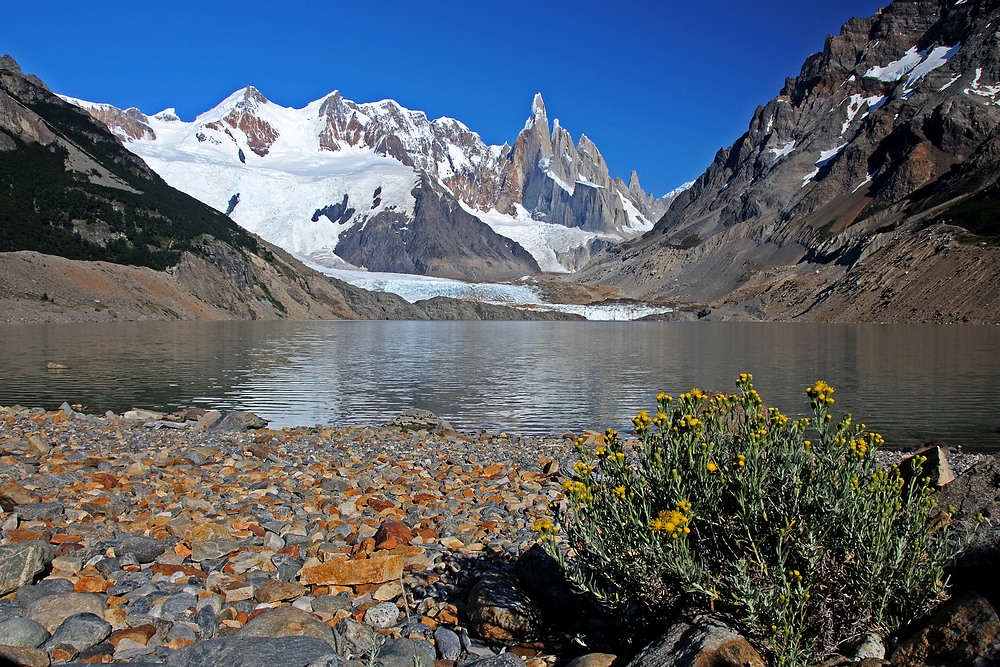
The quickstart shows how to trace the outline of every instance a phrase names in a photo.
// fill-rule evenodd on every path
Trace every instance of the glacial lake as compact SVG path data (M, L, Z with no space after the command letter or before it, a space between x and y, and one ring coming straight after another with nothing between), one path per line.
M272 426L381 424L408 407L426 408L450 420L455 427L545 435L611 426L626 431L638 409L652 409L657 392L675 395L694 387L732 391L735 377L749 371L766 403L796 417L809 412L804 387L821 378L836 387L835 415L848 412L885 436L889 446L906 446L936 439L970 448L1000 449L1000 326L866 325L764 323L406 322L278 322L178 322L0 326L0 405L56 407L62 402L79 403L95 411L121 411L134 407L168 410L194 406L218 409L246 409L272 421ZM46 370L49 361L71 367L67 370Z

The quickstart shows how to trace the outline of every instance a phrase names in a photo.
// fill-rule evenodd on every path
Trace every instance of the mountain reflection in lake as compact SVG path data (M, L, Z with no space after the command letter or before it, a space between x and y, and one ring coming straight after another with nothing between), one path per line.
M660 390L675 395L694 387L732 391L734 377L750 371L766 403L798 417L809 410L803 388L820 378L836 387L834 413L850 412L886 436L889 445L907 445L934 439L969 446L1000 447L1000 394L995 388L1000 369L1000 327L754 323L378 322L181 322L0 326L0 358L6 371L0 381L0 403L54 408L64 400L102 411L142 407L168 410L193 406L221 409L248 409L272 421L272 426L381 424L408 407L426 408L450 420L459 429L487 427L528 434L553 434L612 426L627 432L630 418L640 409L651 409ZM46 371L48 361L72 367L66 371Z

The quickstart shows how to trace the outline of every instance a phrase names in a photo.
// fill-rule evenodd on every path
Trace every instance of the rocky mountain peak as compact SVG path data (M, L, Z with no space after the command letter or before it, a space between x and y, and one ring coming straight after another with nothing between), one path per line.
M870 261L895 262L888 249L910 247L911 257L925 254L916 247L944 242L930 234L917 234L931 224L961 220L975 229L1000 231L981 220L946 216L944 211L996 182L1000 167L1000 52L995 25L1000 25L1000 3L980 1L897 0L873 16L848 20L838 35L827 37L822 51L807 58L798 76L787 80L779 95L755 111L745 134L717 154L715 160L690 188L679 194L655 228L627 258L611 255L591 270L609 280L628 282L631 295L696 301L761 299L772 290L801 305L837 292L831 284Z

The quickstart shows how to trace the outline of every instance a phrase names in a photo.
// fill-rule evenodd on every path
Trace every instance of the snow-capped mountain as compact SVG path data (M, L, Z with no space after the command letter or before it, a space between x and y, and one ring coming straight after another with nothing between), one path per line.
M714 303L765 318L786 318L950 321L997 312L996 285L1000 283L1000 264L997 260L1000 152L1000 5L993 0L897 0L871 17L850 19L837 36L828 36L823 50L807 58L798 77L787 79L778 96L756 110L746 133L722 151L691 187L679 195L652 231L626 249L614 248L592 264L577 278L614 284L631 297Z
M570 134L555 121L551 130L541 95L535 97L530 118L512 146L489 146L461 122L446 117L430 121L423 112L407 110L391 100L358 105L335 92L298 110L272 103L253 87L246 87L191 122L182 122L171 108L155 115L67 98L104 123L171 185L230 215L238 224L313 264L333 268L348 264L373 270L481 279L499 279L543 271L569 272L599 250L646 232L669 205L670 197L656 199L643 191L634 172L629 184L611 177L597 147L584 135L574 146Z

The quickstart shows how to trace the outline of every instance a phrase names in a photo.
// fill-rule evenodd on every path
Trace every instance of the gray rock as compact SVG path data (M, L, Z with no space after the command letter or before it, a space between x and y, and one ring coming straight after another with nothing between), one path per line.
M201 634L203 638L208 639L215 637L218 631L219 625L216 612L211 606L206 605L201 607L195 614L195 621L201 630Z
M329 643L313 637L224 637L196 643L171 653L164 664L174 667L202 667L209 665L232 667L305 667L320 660L329 660L334 654Z
M703 664L721 667L766 667L766 663L756 650L741 636L727 627L710 619L702 618L690 624L681 622L673 625L663 637L649 644L629 663L627 667L686 667Z
M239 544L234 540L227 538L213 538L194 542L191 546L191 560L197 563L224 557L239 550Z
M513 578L501 573L486 574L470 591L467 612L470 626L478 636L488 641L529 641L536 638L541 624L541 615L538 609L522 590Z
M425 431L429 433L435 433L452 428L450 424L430 411L416 408L410 408L395 417L386 424L390 427L399 428L406 431Z
M32 603L28 610L27 616L43 625L53 635L66 619L73 615L87 613L94 614L99 616L105 611L106 605L98 596L90 593L63 593L44 597Z
M45 556L45 550L40 546L32 542L0 547L0 595L5 595L29 583L39 574L43 571L46 565Z
M221 418L210 427L214 430L236 432L243 432L250 429L258 429L267 427L268 421L261 418L250 412L240 411L230 411L222 414Z
M393 602L382 602L371 607L366 610L363 617L363 622L377 629L385 629L391 627L397 622L400 612L398 607Z
M459 637L454 631L444 626L438 626L434 631L434 637L436 649L441 659L450 660L454 660L458 658L461 653L462 649Z
M271 637L308 636L317 638L328 642L332 645L334 641L334 630L307 611L290 607L278 607L264 613L250 620L239 630L237 634L244 637Z
M17 511L20 518L27 521L46 520L51 520L56 519L64 514L64 508L62 504L56 503L35 502L23 504L17 506Z
M385 667L433 667L435 656L434 646L425 640L404 637L396 639L389 639L382 646L378 654L378 661Z
M26 618L16 617L0 622L0 645L34 648L41 646L50 636L48 631L38 623Z
M379 638L371 628L350 618L343 618L333 626L335 651L346 659L370 656L373 649L379 646Z
M115 551L118 556L125 554L130 554L134 555L139 564L151 563L158 557L166 551L167 545L161 541L153 538L135 535L130 535L122 540L115 548Z
M66 579L57 578L55 579L43 579L36 584L26 585L19 588L15 595L15 600L17 604L26 609L27 609L38 600L52 595L63 594L72 592L74 587L72 582Z
M107 639L111 632L111 626L100 617L92 613L81 613L68 616L42 647L51 653L54 649L62 649L75 655Z
M11 600L0 600L0 621L5 621L10 619L23 617L25 612L24 608L20 605L10 601Z
M162 609L164 614L169 618L175 617L196 607L198 600L196 596L190 593L181 591L170 596L162 602Z

